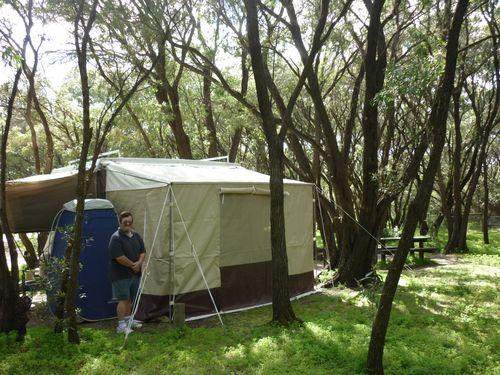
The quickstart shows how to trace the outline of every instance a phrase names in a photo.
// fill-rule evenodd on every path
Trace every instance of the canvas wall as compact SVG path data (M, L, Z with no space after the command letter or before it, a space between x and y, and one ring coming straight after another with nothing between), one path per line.
M144 293L158 296L206 290L205 285L192 254L191 247L184 225L195 248L210 289L221 286L220 268L271 261L269 210L269 196L248 194L221 194L221 188L231 188L252 187L254 184L199 184L187 183L185 184L173 184L173 190L180 212L173 206L175 258L175 282L173 287L169 271L169 209L168 204L164 211L153 250L145 285ZM313 231L313 205L312 186L304 184L285 185L285 216L287 248L290 276L313 271L312 247ZM134 228L144 237L147 250L151 248L168 187L155 187L147 189L112 191L107 192L107 198L113 202L117 211L128 210L134 214ZM262 189L266 189L268 185L257 185Z

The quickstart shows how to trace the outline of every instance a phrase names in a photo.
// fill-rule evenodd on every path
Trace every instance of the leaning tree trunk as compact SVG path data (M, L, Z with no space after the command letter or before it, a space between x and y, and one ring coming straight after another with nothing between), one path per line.
M247 64L248 51L243 45L242 49L241 62L241 89L240 89L242 97L246 97L247 91L248 91L249 71ZM240 125L235 130L231 140L228 157L229 157L229 162L234 163L236 160L241 141L243 129Z
M447 116L452 88L453 88L461 26L465 16L469 0L459 0L455 12L450 30L446 51L446 63L440 85L437 91L429 119L429 124L432 130L433 136L432 148L429 158L429 162L417 193L408 210L401 240L384 284L376 316L373 322L367 362L367 371L375 374L383 374L383 353L385 341L392 305L402 271L411 245L413 235L426 202L430 199L436 174L440 166L441 156L445 141Z
M26 234L27 233L19 233L19 237L25 248L24 258L26 262L28 269L34 269L38 267L40 262L39 261L37 251L29 238Z

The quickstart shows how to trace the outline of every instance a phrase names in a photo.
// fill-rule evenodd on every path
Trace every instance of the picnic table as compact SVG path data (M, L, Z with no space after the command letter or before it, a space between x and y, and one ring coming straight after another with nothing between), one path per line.
M438 249L435 247L426 247L425 243L432 239L430 236L414 236L412 240L413 245L410 249L410 254L413 256L415 252L419 252L419 259L423 261L425 253L435 253ZM378 245L378 252L381 256L381 260L384 261L386 260L386 255L388 254L393 255L399 246L395 245L387 245L388 243L395 242L399 242L402 238L398 236L394 236L392 237L384 237L380 238L380 242L383 246ZM418 243L417 247L414 245Z

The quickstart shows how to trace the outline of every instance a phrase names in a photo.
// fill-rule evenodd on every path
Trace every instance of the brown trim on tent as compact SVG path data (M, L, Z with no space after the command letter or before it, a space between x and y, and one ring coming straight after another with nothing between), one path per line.
M272 294L271 261L225 267L221 267L221 287L212 289L213 294L219 310L226 311L272 302ZM158 296L146 294L142 294L140 304L136 316L138 320L149 320L169 314L169 296ZM203 290L176 296L176 302L186 303L186 316L191 317L208 314L215 313L213 306L207 291ZM290 293L291 297L313 290L314 284L313 270L309 272L289 276Z

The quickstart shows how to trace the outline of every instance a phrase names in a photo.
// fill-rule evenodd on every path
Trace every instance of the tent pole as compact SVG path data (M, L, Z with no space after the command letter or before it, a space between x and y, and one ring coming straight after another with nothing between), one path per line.
M172 323L173 321L173 315L174 313L173 306L175 302L175 266L175 258L174 241L173 218L173 212L172 185L170 185L171 191L169 195L169 245L169 279L170 284L169 309L169 318Z
M169 191L171 195L170 185L166 185L167 187L165 197L158 221L156 227L150 251L146 256L146 262L140 282L137 294L133 304L131 313L130 318L127 324L127 330L125 334L124 342L124 346L128 338L132 323L138 309L139 304L140 300L146 280L149 274L149 265L158 233L159 228L162 220L165 207L167 202L169 198Z
M222 327L224 327L224 325L218 308L210 288L205 276L203 269L199 260L197 252L187 229L187 227L182 215L181 211L175 196L172 189L171 191L172 197L178 212L180 220L183 225L186 235L191 247L191 251L196 264L199 270L203 280L206 288L211 300L219 320Z
M146 242L146 238L147 222L147 206L145 203L144 212L143 229L143 242Z

